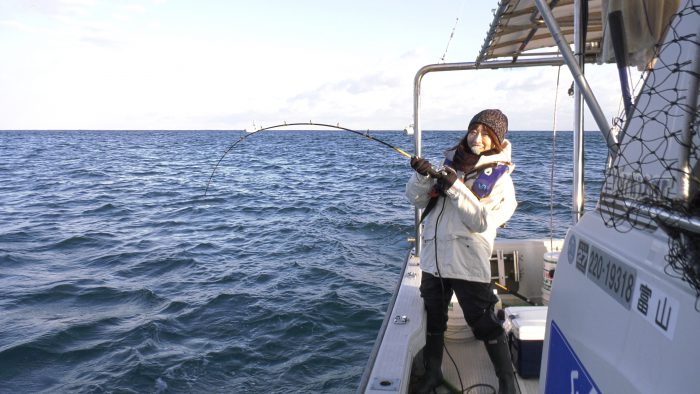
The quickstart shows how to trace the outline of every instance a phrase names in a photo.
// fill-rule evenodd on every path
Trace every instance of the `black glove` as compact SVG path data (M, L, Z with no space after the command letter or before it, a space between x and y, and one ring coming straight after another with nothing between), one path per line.
M419 174L426 176L432 168L432 167L429 161L415 156L413 156L410 161L411 167Z
M443 170L439 172L440 176L437 181L436 185L437 185L438 189L444 192L451 188L454 183L456 182L457 178L457 174L453 168L445 166Z

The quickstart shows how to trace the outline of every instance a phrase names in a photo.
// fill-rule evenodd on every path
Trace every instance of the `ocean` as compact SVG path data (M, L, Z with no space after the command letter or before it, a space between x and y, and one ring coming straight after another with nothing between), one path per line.
M242 141L221 162L204 197L211 172L224 151L244 134L239 131L0 131L0 392L249 393L355 392L360 379L413 237L413 210L403 194L411 170L408 159L383 145L346 131L262 131ZM554 156L552 132L509 132L513 146L514 178L519 206L499 238L562 238L571 222L572 132L557 132ZM600 133L586 132L587 211L593 209L602 184L606 149ZM438 164L443 151L461 139L462 131L424 132L423 156ZM412 138L400 132L371 132L376 137L412 153ZM550 207L552 156L554 163L554 199Z

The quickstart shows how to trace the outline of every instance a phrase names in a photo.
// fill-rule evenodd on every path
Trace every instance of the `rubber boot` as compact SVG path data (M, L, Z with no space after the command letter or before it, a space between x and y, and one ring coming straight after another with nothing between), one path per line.
M512 367L511 357L506 337L504 333L501 333L496 339L484 341L487 352L494 366L496 375L499 382L498 394L516 394L513 365Z
M419 394L425 394L432 393L434 389L442 384L443 378L441 369L444 341L444 334L428 334L426 336L426 344L423 351L423 356L426 372L418 384L416 391Z

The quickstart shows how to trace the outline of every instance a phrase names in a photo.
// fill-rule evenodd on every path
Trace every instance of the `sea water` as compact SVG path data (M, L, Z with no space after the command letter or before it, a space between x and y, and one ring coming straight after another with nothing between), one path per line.
M253 393L354 392L360 380L413 236L413 210L404 196L405 184L412 171L408 159L382 145L352 133L335 131L274 131L257 133L242 141L221 161L204 196L211 172L224 151L245 133L238 131L1 131L0 136L0 392L249 392ZM558 132L554 151L552 132L509 132L516 169L513 175L520 207L499 236L505 238L563 237L571 221L571 132ZM587 210L593 209L601 185L606 154L602 136L586 132ZM457 143L464 131L424 133L423 156L439 164L443 150ZM412 138L399 132L377 132L371 135L411 152Z

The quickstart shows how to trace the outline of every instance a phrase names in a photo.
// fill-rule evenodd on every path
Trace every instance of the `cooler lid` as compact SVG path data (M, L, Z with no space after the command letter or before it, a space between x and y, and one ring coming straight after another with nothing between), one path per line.
M506 321L505 326L506 331L512 332L514 336L522 340L544 340L548 306L528 306L526 307L509 307L505 308Z

